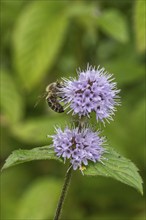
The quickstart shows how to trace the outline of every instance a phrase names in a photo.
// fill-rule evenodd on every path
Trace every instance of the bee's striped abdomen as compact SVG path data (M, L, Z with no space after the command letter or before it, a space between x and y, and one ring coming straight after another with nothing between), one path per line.
M58 101L56 98L57 97L51 96L48 98L47 97L47 102L49 107L54 111L58 113L63 113L64 111L63 107Z

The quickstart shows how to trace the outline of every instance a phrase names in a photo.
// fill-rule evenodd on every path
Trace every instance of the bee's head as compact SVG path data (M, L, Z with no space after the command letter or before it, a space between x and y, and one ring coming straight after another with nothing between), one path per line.
M46 87L46 92L48 92L57 86L57 84L58 83L54 82L50 84Z

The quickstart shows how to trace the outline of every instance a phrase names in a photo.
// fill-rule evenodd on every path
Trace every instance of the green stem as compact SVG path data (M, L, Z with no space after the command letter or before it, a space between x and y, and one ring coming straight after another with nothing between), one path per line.
M63 205L65 198L69 185L71 178L72 170L73 169L69 167L66 173L63 186L61 194L59 200L56 211L55 215L54 220L59 220L61 213Z

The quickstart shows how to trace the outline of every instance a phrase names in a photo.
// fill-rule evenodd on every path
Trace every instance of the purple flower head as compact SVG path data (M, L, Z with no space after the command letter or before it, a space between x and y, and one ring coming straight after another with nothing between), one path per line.
M102 147L105 142L105 138L103 137L99 137L99 132L94 132L90 129L89 128L85 128L81 131L80 132L78 128L75 128L71 130L67 127L63 132L60 128L56 129L57 134L56 134L52 136L53 140L54 149L58 157L63 157L64 161L69 158L74 170L83 168L81 167L83 166L87 166L89 160L94 162L101 161L101 157L104 151L103 147Z
M63 95L63 99L64 103L68 106L68 103L73 113L73 114L77 114L81 117L82 116L89 116L93 110L96 114L97 122L98 120L102 121L105 119L112 119L112 115L114 114L115 110L115 106L119 105L119 98L118 94L121 90L117 90L115 81L114 83L113 81L112 74L107 74L107 72L105 72L104 68L100 69L99 68L95 69L90 66L88 66L86 71L79 71L78 74L78 78L76 79L72 79L68 80L64 79L64 85L61 89Z

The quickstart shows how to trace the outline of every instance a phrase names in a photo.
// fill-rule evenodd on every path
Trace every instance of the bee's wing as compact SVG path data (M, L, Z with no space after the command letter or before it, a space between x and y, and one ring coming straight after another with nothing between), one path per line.
M47 92L42 93L44 94L38 96L37 100L34 106L35 109L36 107L42 99L43 99L47 96Z

